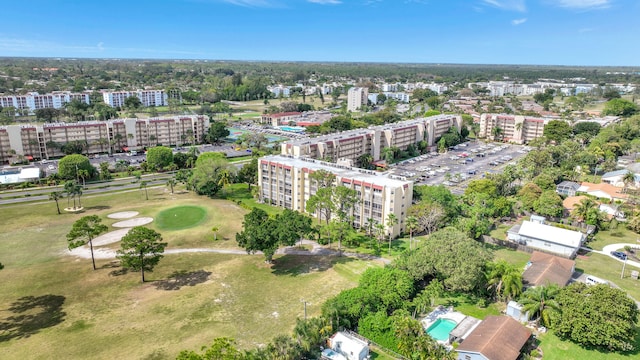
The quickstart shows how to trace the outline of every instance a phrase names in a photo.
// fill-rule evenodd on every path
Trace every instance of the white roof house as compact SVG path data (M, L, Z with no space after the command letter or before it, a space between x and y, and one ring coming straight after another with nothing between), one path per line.
M369 347L366 342L345 332L338 332L329 339L329 343L332 350L339 354L343 355L348 360L363 360L368 358L369 354Z
M626 174L631 172L630 170L625 169L619 170L608 172L602 175L601 179L603 183L607 183L617 187L624 187L625 185L623 179ZM640 174L633 173L634 179L632 186L637 187L640 183Z
M521 225L517 225L511 228L508 232L508 239L526 246L539 249L543 251L552 253L571 258L575 257L577 251L586 238L585 234L579 232L525 220Z

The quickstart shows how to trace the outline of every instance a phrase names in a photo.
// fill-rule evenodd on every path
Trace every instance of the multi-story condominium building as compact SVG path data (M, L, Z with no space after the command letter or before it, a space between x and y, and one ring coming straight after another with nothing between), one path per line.
M111 107L124 107L126 99L132 96L138 97L144 107L156 106L164 106L168 105L168 97L164 90L138 90L136 91L105 91L102 93L104 102Z
M394 237L398 236L405 228L405 218L413 197L413 183L402 178L361 169L337 165L317 160L278 155L273 155L260 158L258 179L259 185L259 197L261 201L277 206L302 212L306 212L306 203L317 191L318 185L309 175L322 169L335 175L335 186L346 186L356 191L359 201L349 213L353 221L352 225L357 228L363 228L370 218L375 223L384 224L386 233ZM388 214L394 214L398 220L398 224L391 227L387 225Z
M479 137L488 138L515 143L522 144L543 136L543 130L549 119L538 118L519 115L493 114L482 114L480 118L480 128Z
M348 90L347 107L347 111L358 111L362 106L367 104L368 98L368 89L359 87L353 87Z
M399 101L402 102L408 103L410 100L410 95L406 93L402 92L385 92L383 93L387 98L388 99L394 99Z
M361 155L370 154L375 162L382 158L382 150L387 147L396 147L405 151L409 145L415 145L422 141L426 141L428 146L434 146L437 140L453 126L459 131L463 121L459 115L439 115L430 117L414 119L391 124L353 130L311 138L294 140L281 144L281 154L287 155L314 158L335 162L341 159L346 159L356 162Z
M278 86L270 86L266 88L272 93L275 98L284 97L288 98L290 95L290 87L285 86L281 85L276 85Z
M46 94L40 94L37 92L30 92L24 95L12 95L0 96L0 107L13 107L18 110L29 110L29 113L34 113L37 109L52 108L59 109L64 107L64 104L76 99L87 104L90 104L90 98L89 93L73 93L66 91L59 91Z
M117 119L101 122L94 121L73 123L56 123L40 125L12 125L0 127L0 163L10 163L15 156L23 156L30 160L60 156L64 155L61 149L65 144L76 142L84 144L84 153L93 154L117 151L137 150L158 145L171 146L177 146L187 144L201 143L209 127L209 121L208 116L178 116L165 118L143 119Z

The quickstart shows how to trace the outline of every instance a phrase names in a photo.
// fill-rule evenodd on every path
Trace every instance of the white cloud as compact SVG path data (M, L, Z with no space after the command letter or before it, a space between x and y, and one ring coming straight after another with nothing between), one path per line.
M522 24L526 22L527 20L527 18L522 18L520 19L515 19L511 21L512 25L517 26Z
M340 4L343 2L339 0L307 0L308 2L317 4L326 5L335 5Z
M505 10L515 11L520 12L525 12L527 11L525 0L481 0L483 4L490 6Z
M575 9L582 9L580 10L589 9L597 9L608 8L611 4L612 0L555 0L558 2L552 2L561 7Z

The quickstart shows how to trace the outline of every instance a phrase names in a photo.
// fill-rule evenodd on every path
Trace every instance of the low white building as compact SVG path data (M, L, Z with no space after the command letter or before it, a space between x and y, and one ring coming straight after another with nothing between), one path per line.
M587 236L580 232L556 227L540 223L525 220L521 225L516 225L507 231L507 235L508 239L519 244L569 258L574 258Z
M348 360L363 360L369 358L369 347L366 342L345 332L338 332L329 339L329 345L332 350L343 356Z

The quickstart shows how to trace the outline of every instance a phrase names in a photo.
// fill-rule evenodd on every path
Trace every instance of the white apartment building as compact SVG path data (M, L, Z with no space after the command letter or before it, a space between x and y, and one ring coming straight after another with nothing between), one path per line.
M544 126L548 123L549 119L540 118L518 115L496 114L482 114L480 118L480 128L479 137L483 138L487 138L520 144L526 143L535 139L543 136ZM500 128L499 138L494 129Z
M124 107L126 99L132 96L138 97L144 107L156 106L168 106L168 97L164 90L137 90L135 91L105 91L102 93L104 102L111 107Z
M376 162L381 159L382 150L387 147L397 147L402 150L406 150L409 145L414 145L424 140L430 146L434 146L437 140L453 126L459 131L462 124L462 118L458 115L438 115L430 117L414 119L391 124L370 127L365 129L357 129L311 138L307 138L289 141L281 144L281 154L286 155L320 159L335 162L341 159L346 159L356 162L361 155L370 154Z
M290 97L290 87L285 86L281 85L276 85L278 86L271 86L266 88L272 93L275 98L283 97L287 98Z
M368 89L359 87L353 87L348 90L347 107L347 111L355 112L360 110L362 106L367 104L368 96Z
M10 163L15 156L23 156L30 160L62 156L61 146L74 141L86 142L87 146L85 153L90 154L104 153L115 151L137 150L158 145L171 146L178 146L189 143L201 143L209 127L209 117L202 115L198 116L191 115L164 118L144 119L114 119L107 121L92 121L72 123L55 123L39 125L16 125L0 126L0 163Z
M357 228L364 228L368 218L385 225L385 232L395 238L405 230L405 220L408 209L411 205L413 193L413 183L402 178L361 169L337 165L317 160L278 155L271 155L260 158L258 178L259 188L259 197L262 202L281 207L302 212L306 212L306 202L317 192L318 184L310 178L310 174L320 170L328 171L336 176L335 185L348 187L357 191L359 202L354 207L349 215L353 218L353 226ZM391 227L387 225L388 214L394 214L398 220L398 224Z
M64 107L64 104L76 99L87 104L90 104L90 98L89 93L73 93L66 91L59 91L45 94L40 94L37 92L30 92L24 95L10 95L0 96L0 106L4 108L9 107L13 107L18 110L23 110L28 109L32 115L37 109L52 108L59 109Z
M397 100L401 102L408 103L410 100L410 95L406 93L402 92L385 92L383 93L387 98L388 99L393 99Z

